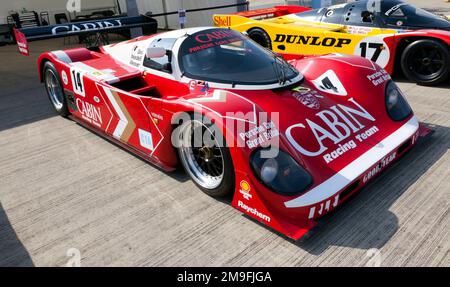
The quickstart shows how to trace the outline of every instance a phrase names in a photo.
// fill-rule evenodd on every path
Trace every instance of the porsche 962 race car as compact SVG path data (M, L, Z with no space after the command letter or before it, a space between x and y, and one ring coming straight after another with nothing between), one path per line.
M265 47L286 55L319 55L331 53L339 53L362 56L375 62L391 74L397 69L402 71L411 81L424 85L436 85L448 80L450 75L450 22L447 17L436 15L399 0L362 0L313 10L299 6L278 6L274 8L256 10L228 15L213 15L214 26L223 27L230 27L238 31L247 32L250 38Z
M229 29L215 28L191 28L143 37L94 49L80 48L43 53L38 60L38 69L52 105L59 114L73 120L167 171L175 170L181 164L197 186L208 195L215 197L232 196L232 206L260 222L294 239L299 239L314 227L319 218L331 212L415 145L422 131L418 122L402 93L386 72L376 64L361 57L331 55L287 62L279 56L255 43L240 33Z

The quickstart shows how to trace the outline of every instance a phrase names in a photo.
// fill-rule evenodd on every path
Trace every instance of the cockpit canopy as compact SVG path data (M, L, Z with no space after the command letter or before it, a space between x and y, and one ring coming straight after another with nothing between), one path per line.
M299 17L306 20L344 25L365 26L377 28L412 29L433 29L450 30L450 21L444 17L431 13L399 0L365 0L332 6L295 14Z
M178 54L178 61L180 68L182 74L187 77L198 80L236 85L266 85L280 83L284 84L292 81L299 76L299 72L283 59L272 52L265 49L240 33L229 29L211 28L194 33L188 36L181 45Z

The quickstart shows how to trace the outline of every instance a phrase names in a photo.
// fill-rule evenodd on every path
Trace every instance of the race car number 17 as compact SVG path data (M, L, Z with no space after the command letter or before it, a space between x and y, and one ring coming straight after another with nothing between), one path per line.
M355 54L359 56L363 57L372 61L384 68L388 65L390 56L390 52L388 46L384 42L383 37L377 36L379 37L369 37L364 39L356 46L355 50Z
M73 88L74 93L75 93L81 96L85 97L84 78L84 72L77 69L71 68L70 72Z

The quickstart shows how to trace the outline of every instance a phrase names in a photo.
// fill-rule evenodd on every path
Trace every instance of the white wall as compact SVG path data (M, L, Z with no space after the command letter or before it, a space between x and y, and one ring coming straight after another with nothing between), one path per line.
M6 23L6 19L10 11L16 11L20 12L24 8L31 11L42 12L49 12L50 18L51 23L54 23L54 14L66 12L67 15L68 13L66 9L67 0L0 0L0 23ZM109 7L113 7L116 0L81 0L81 10ZM156 0L149 0L152 1L158 1Z

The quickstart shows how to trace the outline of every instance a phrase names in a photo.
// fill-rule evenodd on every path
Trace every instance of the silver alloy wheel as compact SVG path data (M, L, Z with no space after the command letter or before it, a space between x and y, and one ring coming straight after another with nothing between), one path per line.
M185 169L190 176L197 184L206 189L215 189L222 183L225 169L223 155L216 139L214 137L214 146L206 146L203 141L203 134L208 133L212 136L213 134L210 129L201 122L196 120L192 120L184 125L181 130L180 137L181 144L179 151L181 161ZM201 146L196 147L194 143L196 144L195 137L195 136L202 135ZM195 133L196 128L201 128L202 133Z
M47 91L47 92L52 103L56 110L59 111L62 109L64 101L63 98L62 90L56 75L55 74L53 70L49 69L46 70L45 79Z

